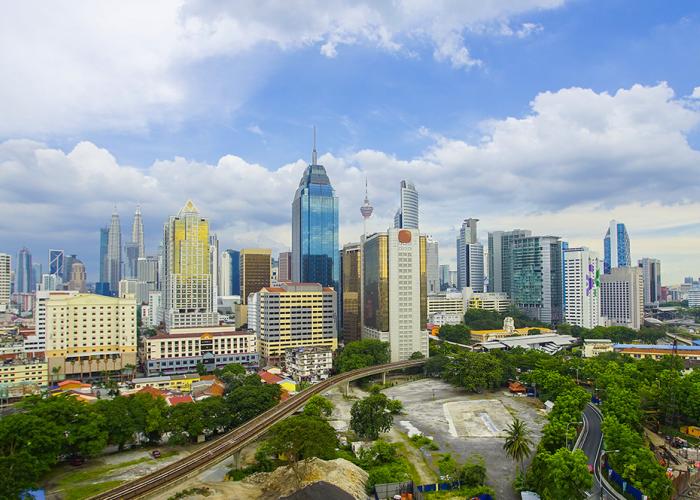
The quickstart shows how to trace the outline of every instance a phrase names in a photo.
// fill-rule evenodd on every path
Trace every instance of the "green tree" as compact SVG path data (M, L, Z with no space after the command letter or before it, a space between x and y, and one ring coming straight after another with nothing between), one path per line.
M469 391L476 392L480 392L486 389L490 389L497 388L505 382L504 377L504 369L500 360L495 356L488 353L478 353L464 350L460 350L452 355L445 365L443 371L443 377L449 382L462 387Z
M471 341L470 330L464 324L450 325L447 324L440 327L438 337L443 340L463 344L467 344Z
M311 397L305 405L302 413L307 416L320 418L324 417L329 418L333 411L334 407L333 403L328 399L318 394Z
M438 468L441 476L448 480L455 480L459 476L459 472L460 466L454 458L450 453L444 453L440 458L437 463L438 463Z
M234 427L240 425L257 416L276 405L279 401L281 393L281 387L277 384L261 384L255 385L251 383L247 383L238 387L226 395L226 403L232 415L232 424Z
M350 342L344 347L336 359L336 368L339 373L370 366L388 363L390 359L388 343L372 339L364 339L358 341Z
M425 358L425 356L422 352L418 351L414 352L413 352L409 358L411 360L416 360Z
M481 455L472 455L461 468L459 474L459 479L463 486L472 487L480 486L485 484L487 475L487 471L484 459Z
M391 428L393 420L392 416L388 409L389 400L384 394L376 393L354 403L351 409L351 416L350 427L354 431L362 438L373 440L377 439L380 433L388 431Z
M569 499L574 500L587 498L587 491L592 487L592 477L588 469L586 454L581 450L570 451L562 447L551 455L547 454L545 458L546 470L545 476L541 482L541 486L539 492L544 500L550 500Z
M509 457L520 464L520 468L524 473L524 460L531 454L533 443L530 437L530 431L522 420L516 417L507 429L507 433L503 448Z
M128 398L122 396L118 396L111 400L102 400L95 403L94 408L101 415L107 423L108 439L109 443L117 445L120 451L124 449L125 445L132 442L137 431L136 424L130 410Z

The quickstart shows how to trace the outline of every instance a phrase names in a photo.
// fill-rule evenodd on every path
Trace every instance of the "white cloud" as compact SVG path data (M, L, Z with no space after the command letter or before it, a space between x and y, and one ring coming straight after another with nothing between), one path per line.
M700 99L700 86L694 88L692 94L691 93L691 98L696 99Z
M256 124L252 124L247 127L247 130L251 133L258 135L263 136L264 134L261 128Z
M255 47L272 46L288 51L316 45L325 57L337 57L340 46L359 44L385 51L416 55L409 45L425 42L433 47L436 59L448 61L456 68L467 68L481 64L464 45L463 32L494 34L488 27L506 25L510 17L560 6L565 0L468 0L405 0L394 2L351 2L343 0L299 0L283 2L223 2L204 0L106 0L87 2L25 0L5 4L0 19L0 65L5 71L0 83L0 136L68 134L88 130L113 130L146 131L151 123L176 124L192 114L204 114L213 109L235 110L254 90L269 61L243 61ZM218 56L227 56L226 64L238 68L235 89L227 88L226 103L213 104L206 80L192 77L193 64Z
M319 159L326 167L341 202L341 243L358 239L362 227L359 210L364 194L364 177L369 178L369 196L376 209L369 228L376 230L389 227L397 202L397 185L402 178L414 180L421 196L421 229L439 238L444 261L454 259L454 237L463 217L481 218L482 238L488 230L529 227L538 232L560 235L573 244L586 244L598 249L609 218L625 221L631 234L633 258L650 256L664 259L665 282L687 274L700 275L699 242L700 185L695 180L700 172L700 152L689 147L686 135L700 122L700 113L663 83L653 87L635 86L609 94L574 87L540 94L533 99L530 112L524 116L495 119L483 124L483 138L476 143L432 134L429 130L417 131L434 142L423 154L406 160L377 150L359 150L339 156L324 154ZM213 165L180 158L156 162L144 169L119 164L109 152L85 141L67 153L29 141L8 141L0 145L0 211L13 215L0 219L0 250L9 251L35 238L37 245L62 244L87 257L98 252L97 228L107 223L113 204L117 202L127 228L129 214L138 202L142 205L153 250L158 241L161 223L191 197L219 234L223 246L265 245L281 251L290 244L290 205L306 161L298 160L273 170L229 154Z

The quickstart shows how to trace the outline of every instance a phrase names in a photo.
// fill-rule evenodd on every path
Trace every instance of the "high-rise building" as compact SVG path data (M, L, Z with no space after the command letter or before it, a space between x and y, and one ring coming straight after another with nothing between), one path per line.
M86 283L87 279L86 270L84 265L81 261L74 257L71 264L71 274L70 279L68 283L68 290L73 290L77 291L81 293L86 293L87 291Z
M638 261L638 266L642 269L644 285L644 305L649 306L658 305L661 299L661 265L660 260L651 258L644 258Z
M223 296L240 295L240 252L236 250L228 249L222 253L221 284L220 288Z
M114 211L112 215L108 233L107 256L107 282L112 293L117 293L119 281L121 280L122 260L122 247L120 219L115 207Z
M160 289L158 263L159 259L155 256L147 256L145 257L139 257L137 264L137 272L136 279L141 282L145 282L149 291L155 291Z
M419 225L419 196L413 183L402 179L400 186L400 207L397 211L394 218L394 228L418 229Z
M42 274L42 264L35 261L32 265L32 287L31 292L35 292L38 286L41 282Z
M426 244L427 284L429 294L438 293L441 289L441 284L439 266L439 248L438 241L430 237L427 237Z
M64 256L64 263L63 267L64 271L61 277L62 283L67 284L71 280L72 270L72 264L77 261L79 261L76 254L69 254Z
M644 286L642 269L638 267L612 267L609 274L604 274L601 278L601 313L608 325L613 326L625 326L637 330L642 326L644 310Z
M120 371L127 365L135 365L137 347L136 328L136 305L134 300L122 299L90 294L50 294L45 306L46 356L50 372L57 367L62 375L71 375L90 376L99 373Z
M483 246L478 242L477 235L477 225L478 219L469 218L464 220L456 243L457 251L457 288L462 289L468 287L475 293L480 293L484 292L484 267Z
M292 268L292 252L279 252L278 269L278 275L277 277L278 281L292 281L292 276L291 272Z
M600 276L602 272L600 259L597 254L584 247L579 248L571 248L563 250L564 266L564 283L566 299L564 321L569 324L591 329L601 324L601 305Z
M450 280L450 267L448 264L439 265L440 291L444 291L453 286Z
M100 228L100 236L99 269L99 283L109 283L108 262L108 251L109 231L109 227Z
M8 310L10 303L10 298L12 285L11 256L8 254L0 253L0 312L4 312Z
M240 250L240 293L242 304L247 304L248 296L259 291L265 287L269 287L271 282L271 249L256 249L250 248Z
M59 291L43 290L36 291L36 298L34 306L34 310L35 330L34 334L25 338L24 351L28 353L43 353L46 349L46 305L51 297L73 297L77 295L78 291L65 290ZM44 274L45 277L55 278L55 275Z
M385 232L372 234L365 239L363 246L363 337L389 342L391 362L409 359L414 352L420 352L428 357L428 339L426 329L427 315L426 236L420 236L418 229L400 229L392 228Z
M18 253L16 267L14 293L30 293L35 291L32 269L32 256L30 251L24 246Z
M331 288L312 283L281 282L277 287L264 287L249 297L248 321L249 327L255 330L260 343L260 354L266 363L278 363L283 360L287 349L310 346L328 347L334 351L337 347L336 291Z
M200 216L199 212L190 199L176 216L170 216L164 227L163 243L164 279L164 319L167 329L218 325L218 315L212 300L213 279L211 274L208 220Z
M338 260L339 242L338 236L339 226L338 218L339 202L325 169L322 165L317 164L315 140L311 164L306 168L298 187L292 205L292 280L298 282L319 283L323 286L330 286L337 290L339 277L339 264Z
M218 294L220 277L219 246L218 238L215 233L209 236L209 248L210 254L209 258L210 268L210 273L212 277L212 287L211 291L212 309L217 312L218 308Z
M133 221L132 226L132 235L131 242L136 245L138 254L137 259L146 255L145 248L144 233L142 217L141 212L140 205L138 205L135 212Z
M488 277L489 275L488 288L488 292L498 292L511 293L511 250L514 241L518 239L528 237L532 235L530 230L515 229L511 231L498 231L490 232L488 236Z
M625 225L614 220L610 220L610 225L604 238L604 272L607 274L611 272L611 269L618 267L628 267L631 265L630 248L630 240Z
M123 277L129 279L135 279L137 276L137 270L139 255L139 251L138 244L133 242L128 242L124 244L124 253L125 261Z
M560 323L563 315L563 291L561 243L559 238L554 236L532 236L514 240L512 245L511 280L511 297L515 306L532 318L547 323Z
M362 336L361 305L361 245L358 243L350 243L345 245L341 251L342 255L342 284L341 288L342 292L342 337L345 344L349 342L360 340Z
M38 289L44 291L55 291L60 289L62 284L61 280L59 276L55 274L43 274Z
M64 275L64 250L50 249L49 252L49 274L55 275L62 280Z

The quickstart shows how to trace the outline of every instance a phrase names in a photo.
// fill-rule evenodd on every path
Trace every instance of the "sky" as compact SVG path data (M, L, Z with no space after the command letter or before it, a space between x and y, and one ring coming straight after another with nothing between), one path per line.
M375 212L367 227L372 232L391 226L402 179L413 180L420 195L420 229L440 241L440 261L454 266L456 233L464 218L479 218L479 238L486 241L488 231L527 228L535 233L560 236L572 246L588 246L602 254L602 240L611 218L625 223L630 234L632 259L661 258L663 284L675 284L700 272L700 5L695 1L569 0L414 0L370 1L312 0L219 2L213 0L0 2L0 69L0 209L0 251L14 255L24 245L46 269L48 248L61 248L85 261L89 279L98 278L99 228L107 225L116 206L126 241L137 204L142 206L148 253L156 253L164 221L192 199L219 237L220 248L271 247L275 253L290 248L292 198L312 150L312 126L317 128L319 160L326 168L340 201L340 243L360 240L365 178Z

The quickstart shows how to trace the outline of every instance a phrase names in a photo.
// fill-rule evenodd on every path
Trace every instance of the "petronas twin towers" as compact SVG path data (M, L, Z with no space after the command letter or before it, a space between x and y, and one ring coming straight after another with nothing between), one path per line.
M101 245L100 274L109 285L110 292L115 293L119 290L119 282L122 278L122 266L123 262L122 253L122 239L120 219L115 206L108 229L102 231L103 236L106 232L106 241ZM138 258L145 257L145 251L144 232L140 206L137 206L134 216L131 241L124 246L127 259L126 266L126 276L135 277Z

